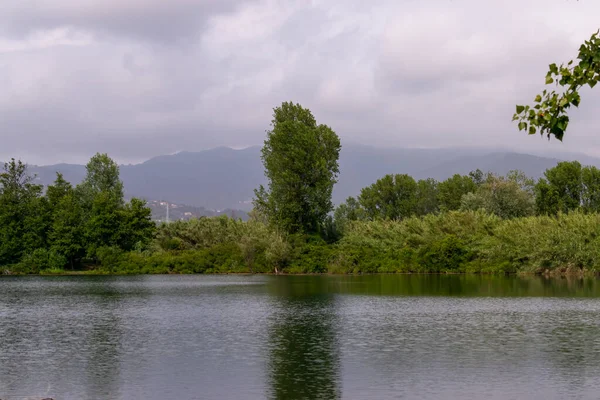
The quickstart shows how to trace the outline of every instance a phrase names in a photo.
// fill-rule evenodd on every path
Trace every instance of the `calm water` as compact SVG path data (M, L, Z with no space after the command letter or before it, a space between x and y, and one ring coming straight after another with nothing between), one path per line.
M582 280L456 276L383 276L348 277L196 276L96 277L8 277L0 279L0 400L50 396L57 400L148 399L565 399L598 399L600 395L600 280Z

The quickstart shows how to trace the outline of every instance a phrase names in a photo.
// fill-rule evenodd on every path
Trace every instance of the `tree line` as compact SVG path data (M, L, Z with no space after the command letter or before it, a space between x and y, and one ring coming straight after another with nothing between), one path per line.
M587 213L600 211L600 170L593 166L583 166L577 161L564 161L545 171L544 177L536 182L520 171L514 170L503 176L489 172L484 174L480 169L465 175L456 174L441 183L432 179L416 180L405 174L386 175L370 186L363 189L357 197L350 197L335 210L335 221L340 227L352 220L400 220L410 217L449 211L483 210L503 218L514 218L538 215L556 215L560 212L565 213L579 209Z
M273 120L262 150L262 158L268 183L255 190L254 209L248 222L226 218L203 218L156 226L152 221L150 209L138 198L125 202L117 164L105 154L97 154L88 162L86 179L74 187L58 174L55 182L45 189L27 174L26 165L11 159L0 176L0 265L12 272L33 273L71 268L110 273L285 272L316 272L517 271L524 265L533 270L544 265L570 264L591 267L597 261L590 251L595 245L597 214L600 210L600 171L592 166L583 167L579 162L560 162L536 182L517 170L503 176L476 170L466 175L457 174L441 182L431 179L416 180L407 174L387 174L335 209L330 196L339 174L338 162L341 145L338 135L329 127L318 123L310 111L298 104L286 102L273 110ZM549 261L556 234L569 224L580 225L579 232L588 232L571 243L575 253L566 252ZM544 244L524 233L530 228L549 235ZM523 235L520 242L511 242L510 229Z
M85 179L74 188L59 172L54 183L46 188L35 183L34 177L28 174L26 164L14 159L6 163L0 176L0 265L12 265L18 270L20 266L33 270L75 268L86 262L95 263L107 248L115 247L127 251L147 246L153 237L155 226L151 219L151 211L141 199L133 198L125 203L122 183L119 178L118 165L105 154L96 154L86 166L87 173Z

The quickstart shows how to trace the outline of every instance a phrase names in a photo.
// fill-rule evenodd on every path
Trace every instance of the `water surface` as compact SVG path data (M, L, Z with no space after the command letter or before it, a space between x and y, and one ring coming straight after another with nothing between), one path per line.
M538 278L420 275L379 275L371 276L213 276L69 277L0 277L0 400L48 396L57 400L146 399L560 399L597 399L600 392L600 281L593 279L550 279Z

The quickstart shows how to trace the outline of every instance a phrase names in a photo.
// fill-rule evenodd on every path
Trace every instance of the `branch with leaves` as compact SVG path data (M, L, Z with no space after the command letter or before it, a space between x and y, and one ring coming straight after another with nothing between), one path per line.
M565 88L562 92L558 93L554 90L550 91L545 90L534 98L535 106L523 105L516 105L516 112L513 117L513 121L518 121L519 130L524 130L531 134L539 133L542 135L546 134L550 140L550 135L561 141L569 123L568 109L572 106L578 107L580 103L580 97L579 90L586 85L592 88L600 81L600 29L579 47L578 62L572 60L565 64L558 66L554 63L550 65L545 81L547 85L552 84Z

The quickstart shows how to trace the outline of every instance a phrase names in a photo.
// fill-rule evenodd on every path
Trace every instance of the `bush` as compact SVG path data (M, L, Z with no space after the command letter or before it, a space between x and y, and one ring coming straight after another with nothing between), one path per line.
M469 251L463 242L454 235L449 235L441 239L427 244L419 249L418 254L419 265L421 265L426 272L455 272L462 268L469 259Z
M119 247L113 246L104 246L96 249L95 255L98 261L103 268L111 272L117 271L121 256L123 252Z

